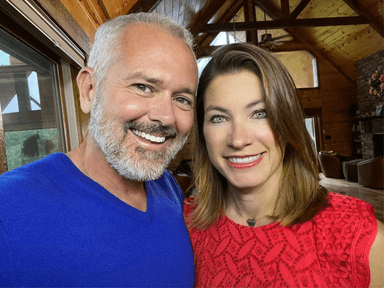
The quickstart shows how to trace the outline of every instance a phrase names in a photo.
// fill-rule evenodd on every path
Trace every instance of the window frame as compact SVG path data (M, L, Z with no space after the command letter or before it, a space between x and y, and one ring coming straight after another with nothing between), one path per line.
M33 15L34 12L41 22L41 16L31 8L30 11L22 11L12 3L0 2L0 28L42 55L55 64L55 72L57 81L56 85L58 98L56 107L58 115L57 119L57 127L62 135L63 141L62 150L65 154L79 144L78 132L79 128L77 113L77 107L75 103L75 98L73 85L74 81L74 76L71 72L73 68L79 70L84 65L86 55L79 53L80 49L67 52L73 43L64 43L67 39L62 39L58 42L49 37L48 32L43 30L37 26L35 21L31 26L31 20L25 14ZM0 174L7 171L5 148L5 133L3 125L3 116L0 109ZM21 4L26 5L20 1Z

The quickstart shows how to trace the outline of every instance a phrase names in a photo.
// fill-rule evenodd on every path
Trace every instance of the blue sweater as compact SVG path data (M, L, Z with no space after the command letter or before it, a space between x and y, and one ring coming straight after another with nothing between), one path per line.
M183 195L171 174L167 170L159 180L147 182L147 212L142 212L126 204L80 172L67 156L61 153L55 153L43 159L3 174L0 178L0 287L24 286L51 287L192 287L194 279L193 255L191 245L182 215L182 207Z

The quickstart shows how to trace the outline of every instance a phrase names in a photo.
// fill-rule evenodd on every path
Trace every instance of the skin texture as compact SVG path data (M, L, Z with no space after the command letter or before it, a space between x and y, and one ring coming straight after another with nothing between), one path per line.
M118 47L118 60L110 66L106 75L101 84L100 90L102 95L100 102L104 121L113 124L113 131L111 136L124 150L123 157L129 158L134 162L143 162L143 153L156 153L167 152L187 136L193 125L193 108L194 96L197 86L197 65L192 51L184 41L172 36L163 30L152 25L134 24L127 27L121 35L121 41ZM105 155L95 142L92 136L88 134L80 148L89 176L121 200L142 211L146 211L146 199L144 186L142 181L130 180L118 174L106 160ZM131 130L125 130L124 126L129 120L145 125L153 124L171 127L175 129L177 136L173 138L168 138L162 143L155 143L133 134ZM80 94L81 108L85 114L91 111L96 92L96 82L92 68L85 67L80 72L77 78ZM86 174L78 150L67 153L75 165ZM155 163L148 160L144 160L143 166L147 166Z
M235 74L226 74L218 76L211 82L206 91L205 96L204 108L205 112L203 129L210 160L214 166L227 180L231 199L226 212L228 217L239 224L246 225L244 218L239 216L234 209L234 205L247 218L258 218L270 213L276 198L279 180L282 172L282 154L268 121L263 98L263 89L259 78L251 72L246 70ZM254 160L249 163L234 163L228 157L241 158L254 156ZM268 219L264 219L255 226L263 225Z
M384 224L378 221L378 232L370 251L369 256L369 261L371 273L371 280L370 287L380 287L380 288L384 287Z

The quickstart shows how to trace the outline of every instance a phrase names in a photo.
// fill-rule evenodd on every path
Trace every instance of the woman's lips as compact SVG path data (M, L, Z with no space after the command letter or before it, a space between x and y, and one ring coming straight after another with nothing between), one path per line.
M263 157L263 153L260 153L260 154L249 156L245 156L241 157L237 156L233 156L225 157L225 162L226 160L227 164L234 168L240 169L249 168L257 165L261 161Z

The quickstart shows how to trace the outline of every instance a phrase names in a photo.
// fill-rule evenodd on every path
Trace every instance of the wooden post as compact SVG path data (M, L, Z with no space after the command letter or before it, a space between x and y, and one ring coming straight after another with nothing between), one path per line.
M0 103L0 175L5 172L8 171L7 160L6 154L5 135L3 124L1 105L1 101Z
M253 1L251 0L244 0L244 18L245 22L256 22L256 16L255 5ZM246 42L251 43L257 45L258 43L257 32L256 28L255 30L247 30L246 33Z

